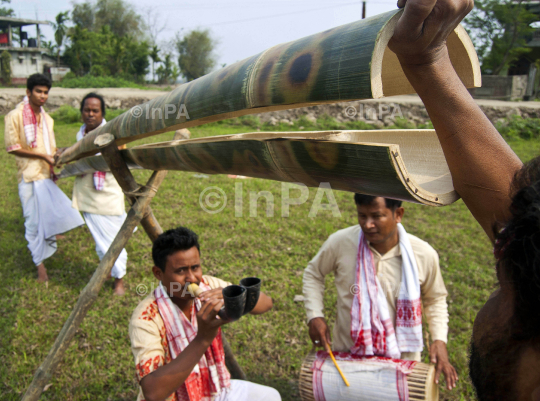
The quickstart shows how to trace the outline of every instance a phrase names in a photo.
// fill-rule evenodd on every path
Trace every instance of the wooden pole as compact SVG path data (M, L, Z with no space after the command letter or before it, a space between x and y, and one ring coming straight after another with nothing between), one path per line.
M37 370L31 383L21 401L34 401L38 400L45 386L52 376L63 357L72 339L85 316L95 301L112 268L120 253L131 237L134 229L143 218L149 204L166 176L167 172L154 172L146 185L147 190L140 194L127 216L122 227L97 268L90 281L81 293L79 299L43 363Z
M136 199L135 195L141 189L126 164L114 140L114 136L108 134L104 134L97 138L95 142L103 147L101 151L102 155L118 183L126 195L130 204L133 205ZM141 221L141 224L152 242L154 242L163 231L159 223L155 217L150 206L146 210L145 215ZM166 175L168 171L161 171Z
M226 366L229 371L231 375L232 379L239 380L247 380L246 374L244 372L237 361L233 353L232 349L225 336L222 330L222 342L224 350Z
M366 1L363 1L362 4L362 19L365 19L366 17Z

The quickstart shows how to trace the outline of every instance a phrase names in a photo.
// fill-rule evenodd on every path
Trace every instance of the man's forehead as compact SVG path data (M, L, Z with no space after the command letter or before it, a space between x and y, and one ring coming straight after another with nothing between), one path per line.
M48 93L49 89L47 86L42 85L37 85L32 89L32 93L33 91L42 92Z
M357 205L357 210L360 212L372 212L384 210L391 210L386 206L386 202L385 199L381 197L377 197L369 204Z
M167 259L167 263L175 267L186 267L199 264L200 262L200 257L199 252L196 247L192 247L191 249L185 250L176 251L169 255Z
M101 109L101 102L99 99L95 98L89 98L85 100L84 104L84 108L97 108Z

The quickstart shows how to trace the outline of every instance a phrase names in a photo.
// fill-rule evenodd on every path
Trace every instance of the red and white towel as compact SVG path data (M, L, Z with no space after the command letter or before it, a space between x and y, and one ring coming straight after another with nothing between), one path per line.
M23 99L23 127L27 144L31 148L37 148L37 129L38 131L37 119L33 110L30 105L28 97L26 95ZM42 122L42 130L44 146L48 155L52 156L51 141L50 135L53 133L48 128L47 122L44 110L40 106L40 110ZM57 181L57 177L54 172L54 167L50 166L51 179L55 182Z
M99 191L102 191L104 188L105 179L106 175L106 172L102 172L98 171L93 173L93 178L94 188ZM86 134L85 129L86 131L86 124L83 124L77 134L77 141L81 140ZM100 127L106 124L106 120L103 117Z
M181 387L176 392L179 401L210 401L217 395L230 388L230 375L225 364L225 358L221 336L221 328L210 346ZM191 323L185 316L179 308L172 302L161 283L154 291L159 311L164 322L171 355L173 359L182 352L195 337L197 333L197 321L196 314L201 308L201 301L197 297L193 304L191 314ZM198 285L205 291L210 290L209 286L202 282Z
M419 276L415 257L407 234L402 225L398 224L399 245L401 249L402 263L402 277L400 290L396 305L396 328L394 329L390 316L385 296L377 276L372 253L362 230L360 233L357 260L356 283L356 289L351 312L351 336L354 342L350 353L361 356L370 356L374 355L392 358L399 358L402 352L419 352L423 349L422 330L422 317Z

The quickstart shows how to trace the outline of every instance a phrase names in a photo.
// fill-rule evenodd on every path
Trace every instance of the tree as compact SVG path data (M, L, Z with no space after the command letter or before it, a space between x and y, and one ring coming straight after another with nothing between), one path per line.
M529 25L539 18L527 10L523 0L475 0L475 8L465 20L465 24L475 44L482 66L483 73L498 75L506 70L523 55L531 51L526 45L534 29Z
M0 55L0 62L1 78L4 84L8 86L11 85L11 77L12 73L11 66L11 57L10 53L6 50L4 50Z
M139 42L128 36L120 37L111 32L109 26L103 26L99 32L94 32L76 25L69 33L70 43L64 53L64 59L74 73L79 76L89 74L97 76L117 76L138 81L142 81L147 72L149 65L149 45L146 41Z
M15 13L13 9L5 7L0 7L0 16L9 17L15 17ZM11 0L0 0L0 4L7 3L7 4L11 3Z
M155 81L155 63L160 62L162 61L160 57L159 56L160 49L157 45L153 45L149 55L152 60L152 80Z
M170 54L166 54L162 65L159 66L157 70L158 80L159 83L162 84L171 83L169 84L175 83L177 79L180 74L178 67L174 63Z
M60 64L60 53L62 45L67 33L67 27L65 24L69 19L69 12L60 12L56 17L54 22L50 22L52 27L55 32L54 35L56 43L57 61L57 68Z
M216 59L213 51L218 42L212 38L208 29L204 30L193 30L182 38L177 34L175 40L175 45L179 55L178 62L181 72L187 81L191 81L209 73L213 69L216 64Z
M94 3L88 0L81 3L74 4L72 15L74 24L93 32L99 32L103 26L109 26L112 33L118 36L130 36L135 39L142 39L144 23L141 16L134 10L133 6L123 0L98 0Z

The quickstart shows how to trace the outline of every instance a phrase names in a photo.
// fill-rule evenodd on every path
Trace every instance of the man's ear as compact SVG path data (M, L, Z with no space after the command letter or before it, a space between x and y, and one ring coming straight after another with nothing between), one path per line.
M31 95L31 91L28 89L26 89L26 94L29 99Z
M401 223L402 219L404 215L404 208L402 207L398 207L395 211L395 218L397 223Z
M164 272L158 267L157 266L153 266L152 269L152 271L155 277L160 281L162 281L162 277Z

